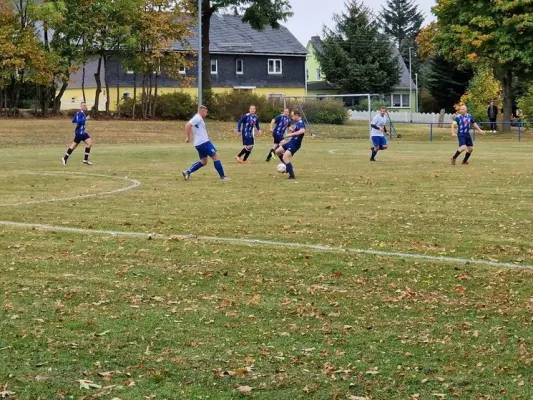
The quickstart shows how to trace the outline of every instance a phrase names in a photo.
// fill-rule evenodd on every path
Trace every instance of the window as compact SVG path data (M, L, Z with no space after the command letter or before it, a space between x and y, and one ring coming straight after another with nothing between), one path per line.
M268 74L282 74L282 60L280 59L269 59L268 62Z
M393 94L392 97L392 107L401 107L401 95L399 94Z
M242 59L238 59L237 61L236 59L236 74L243 74L243 61Z
M217 61L216 59L212 59L211 62L211 74L217 74L218 72L218 66Z
M402 94L402 107L410 107L410 95L408 94Z
M179 69L179 74L184 75L186 74L186 70L185 66L180 66Z
M321 74L321 70L322 69L318 68L316 70L316 78L317 80L321 80L322 78Z
M272 104L277 104L282 105L284 95L280 93L271 93L269 94L268 94L267 98L271 103Z

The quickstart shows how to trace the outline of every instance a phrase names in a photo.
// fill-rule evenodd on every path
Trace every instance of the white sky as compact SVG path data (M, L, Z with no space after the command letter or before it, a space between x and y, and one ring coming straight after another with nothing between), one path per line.
M322 30L324 24L331 27L333 14L343 11L345 7L345 0L292 0L290 1L294 15L288 22L283 23L300 42L305 46L312 35L313 36L318 35L322 36ZM414 0L418 4L420 10L426 15L426 24L435 18L430 11L431 7L435 4L435 0ZM377 13L382 9L382 6L386 4L386 0L364 0L362 1Z

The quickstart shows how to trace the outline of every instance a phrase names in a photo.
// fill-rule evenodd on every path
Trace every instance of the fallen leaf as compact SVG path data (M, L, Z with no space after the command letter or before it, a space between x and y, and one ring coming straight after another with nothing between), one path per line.
M358 396L350 395L352 396L348 397L348 400L368 400L368 398L366 397Z
M252 391L253 389L252 387L248 386L240 386L236 389L241 393L248 393Z
M1 392L0 390L0 398L6 398L12 395L14 395L17 393L7 390L8 384L6 383L3 388Z
M100 385L96 384L93 382L92 381L83 379L84 380L79 380L80 388L81 389L85 389L89 390L92 388L96 389L100 389L103 387Z

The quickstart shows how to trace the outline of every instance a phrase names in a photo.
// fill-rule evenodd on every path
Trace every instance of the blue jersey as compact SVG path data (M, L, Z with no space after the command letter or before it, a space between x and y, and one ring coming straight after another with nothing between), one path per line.
M292 136L290 140L290 143L294 143L300 146L303 140L305 133L300 135L294 136ZM302 129L305 129L305 125L303 121L301 120L299 120L295 125L293 129L293 132L296 132Z
M254 137L254 128L260 131L259 123L259 119L257 115L253 114L247 113L238 121L237 128L238 132L242 133L243 137Z
M75 134L78 135L83 135L85 132L85 126L87 118L84 112L85 111L80 110L78 111L77 111L72 120L72 123L76 123Z
M287 116L282 115L284 114L280 114L274 119L275 121L275 126L273 132L273 136L282 137L285 133L287 129L290 125L290 118Z
M466 114L464 115L459 115L454 118L454 123L456 123L458 127L458 131L457 135L460 136L469 136L470 134L470 130L473 126L474 123L475 125L475 120L471 114Z

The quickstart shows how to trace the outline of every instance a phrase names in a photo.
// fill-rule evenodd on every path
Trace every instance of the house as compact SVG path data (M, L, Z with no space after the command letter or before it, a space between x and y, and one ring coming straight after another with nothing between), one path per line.
M308 55L306 62L306 81L307 95L314 96L339 94L342 92L326 80L326 78L322 73L316 55L316 50L321 51L322 47L322 40L317 36L313 36L308 43L307 48ZM396 49L394 49L395 56L398 57L400 68L400 81L394 89L392 93L384 95L384 100L387 107L395 111L399 111L410 110L410 81L411 83L413 104L411 109L415 112L416 87L410 78L409 70L406 65L404 59Z
M212 87L215 93L234 90L249 91L259 94L273 97L305 95L305 66L307 50L292 34L287 28L282 26L278 29L267 28L262 31L255 30L238 16L214 14L211 20L210 45ZM132 71L123 70L119 62L110 60L107 71L101 70L102 78L107 73L111 91L111 108L116 108L116 87L118 83L122 97L133 94L134 75ZM161 74L158 81L158 94L181 91L197 95L197 67L180 71L185 77L194 78L189 87L182 87L179 82ZM81 69L72 75L68 88L63 96L62 109L77 108L82 100L82 86L83 74ZM85 93L88 105L92 106L96 88L94 76L97 69L97 61L93 59L88 61L85 67ZM197 37L191 37L186 47L178 42L171 47L174 51L197 50ZM103 86L100 101L101 110L107 95Z

